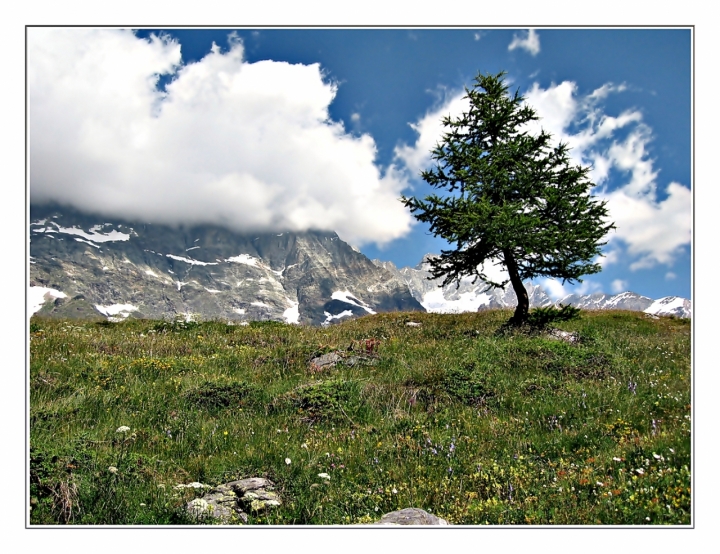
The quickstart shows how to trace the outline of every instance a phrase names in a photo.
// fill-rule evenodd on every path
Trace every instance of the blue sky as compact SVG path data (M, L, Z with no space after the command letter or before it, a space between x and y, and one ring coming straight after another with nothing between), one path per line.
M462 92L477 73L507 71L507 80L542 115L541 126L572 145L574 160L592 166L596 193L606 199L617 228L605 249L604 270L575 286L539 280L552 293L631 290L654 298L671 295L690 297L691 161L691 32L687 29L414 29L143 29L132 32L115 29L30 29L28 33L28 89L30 113L30 190L32 201L55 200L94 210L170 223L224 222L242 229L301 229L315 227L335 230L369 257L392 261L399 267L418 264L423 254L447 247L411 218L397 200L400 194L423 196L431 191L418 177L438 136L438 118L462 110Z

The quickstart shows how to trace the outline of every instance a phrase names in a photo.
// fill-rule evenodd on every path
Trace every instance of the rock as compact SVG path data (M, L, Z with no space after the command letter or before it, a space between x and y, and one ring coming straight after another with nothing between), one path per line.
M261 511L281 505L281 501L277 493L273 492L274 485L269 479L254 477L218 485L201 498L197 498L187 503L186 510L189 514L202 522L205 519L223 524L230 524L247 523L248 517L244 510Z
M564 342L574 343L578 342L579 338L577 333L572 333L560 330L561 329L551 329L548 333L548 337L552 339L566 341Z
M322 371L334 367L338 362L342 361L342 357L336 352L332 352L312 359L310 362L310 366L313 371Z
M372 525L384 525L388 526L393 525L449 525L447 521L421 509L411 507L384 514L378 522Z

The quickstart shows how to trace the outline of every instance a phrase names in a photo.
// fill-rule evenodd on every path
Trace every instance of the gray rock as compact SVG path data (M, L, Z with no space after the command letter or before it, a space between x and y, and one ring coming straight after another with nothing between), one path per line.
M282 503L277 493L273 492L274 485L269 479L254 477L235 481L219 485L203 496L187 503L186 511L201 523L212 522L223 524L238 524L247 523L248 515L244 510L257 512L280 506Z
M338 362L342 361L342 357L336 352L332 352L312 359L310 362L311 368L315 371L319 371L331 368L335 366Z
M381 518L375 525L393 526L396 525L440 525L445 526L449 525L447 521L421 509L411 507L385 514Z
M561 340L570 343L578 343L579 338L577 333L572 333L557 329L554 328L548 331L548 338L556 340Z

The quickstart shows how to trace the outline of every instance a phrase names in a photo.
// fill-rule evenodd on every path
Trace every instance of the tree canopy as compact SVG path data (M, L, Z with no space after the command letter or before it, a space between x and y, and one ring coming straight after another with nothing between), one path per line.
M599 272L602 268L592 260L601 253L602 239L615 225L607 220L608 213L604 203L589 194L594 185L588 178L589 168L571 164L566 143L553 145L552 136L545 131L535 134L529 132L527 124L539 119L534 109L526 104L517 90L512 96L501 74L478 74L472 87L464 89L471 108L457 118L445 117L442 122L446 132L431 154L436 167L422 172L422 178L434 188L447 190L445 195L432 194L423 199L402 197L402 201L420 221L430 223L430 231L456 247L452 250L443 250L440 256L430 261L432 278L444 277L443 286L467 276L474 276L487 284L489 288L504 288L510 281L518 299L518 305L511 321L517 325L526 321L530 302L523 281L541 276L556 278L569 282L581 281L580 276ZM487 261L504 264L510 278L502 282L495 282L487 276L481 265Z

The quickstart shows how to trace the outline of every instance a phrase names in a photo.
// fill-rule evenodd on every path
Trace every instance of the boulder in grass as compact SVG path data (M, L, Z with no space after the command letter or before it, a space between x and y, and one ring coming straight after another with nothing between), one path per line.
M278 495L274 491L274 485L269 479L253 477L219 485L203 496L187 503L186 509L189 514L200 521L204 520L224 524L248 523L248 516L245 510L256 512L262 511L282 505Z
M423 510L418 508L411 507L385 514L375 525L393 526L398 525L436 525L445 526L449 525L447 521Z

